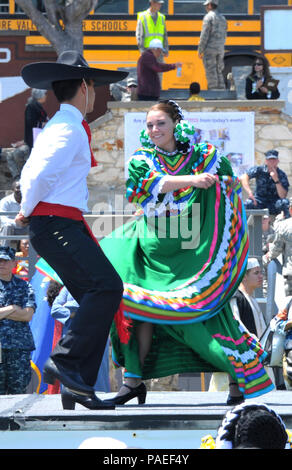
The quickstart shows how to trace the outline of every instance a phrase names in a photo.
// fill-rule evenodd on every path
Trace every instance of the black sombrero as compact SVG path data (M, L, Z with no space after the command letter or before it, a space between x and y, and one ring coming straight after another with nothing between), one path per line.
M100 86L120 81L127 77L128 72L124 72L94 68L91 68L81 54L75 51L64 51L58 58L56 62L37 62L25 65L21 71L22 78L29 87L34 88L47 90L52 88L52 82L57 81L75 79L90 79L94 80L95 86Z

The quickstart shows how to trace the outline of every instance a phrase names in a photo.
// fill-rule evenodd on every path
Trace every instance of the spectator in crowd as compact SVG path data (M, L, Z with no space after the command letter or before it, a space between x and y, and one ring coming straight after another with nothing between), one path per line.
M271 222L271 217L268 215L264 215L262 218L262 253L263 255L267 253L269 249L269 244L273 242L275 232L273 226ZM267 296L268 288L268 283L267 281L268 277L267 266L263 264L263 296L265 297Z
M116 101L128 102L138 100L137 89L138 86L136 78L132 77L131 77L127 79L127 81L126 86L123 85L118 83L110 84L110 93L113 99Z
M225 17L218 12L218 0L206 0L204 3L207 13L203 19L203 24L198 47L199 58L203 59L203 62L206 74L208 85L208 89L225 89L225 83L223 74L224 66L224 49L227 31L227 23Z
M258 56L255 60L253 64L251 72L246 79L246 98L251 100L256 99L278 99L280 95L277 85L278 85L278 80L273 79L270 73L269 64L266 58L262 56Z
M18 179L12 182L12 193L5 197L1 199L0 204L0 212L16 212L18 213L20 209L21 197L20 183ZM27 228L22 228L18 227L15 223L15 215L1 215L0 218L1 225L0 230L0 236L20 235L19 236L25 235L29 232ZM0 246L10 246L16 245L16 241L14 242L10 240L6 239L0 239Z
M61 288L61 289L53 302L51 310L51 314L54 319L59 321L63 325L62 332L62 336L67 332L69 328L71 323L71 319L75 316L79 306L75 299L74 299L65 286ZM106 347L98 374L97 380L93 388L97 391L110 392L109 381L109 341ZM63 398L64 400L64 393Z
M4 152L6 157L7 165L13 180L19 178L22 168L29 154L29 150L26 144L24 144L24 141L19 141L21 142L12 143L10 148L6 148Z
M190 96L188 100L189 101L205 101L203 97L200 96L200 84L197 82L192 82L189 88Z
M268 215L264 215L262 218L262 244L263 254L266 254L269 249L269 244L273 241L274 237L275 231L271 222L271 217Z
M13 274L25 280L28 280L29 266L28 258L29 254L29 240L27 239L22 239L17 242L17 247L16 258L17 262L15 267L13 270Z
M216 439L216 449L285 449L288 442L288 437L285 425L282 419L275 411L264 404L251 403L249 404L245 403L239 405L227 412L218 431Z
M285 296L292 296L292 198L290 198L289 203L289 209L290 217L277 223L275 226L275 236L273 242L269 245L269 249L267 253L263 256L264 263L267 263L271 260L278 258L279 254L283 256L282 273L284 280Z
M241 182L244 190L247 192L248 198L245 202L245 209L268 209L270 215L275 215L280 214L283 210L285 217L289 217L289 202L286 198L288 192L289 184L288 178L284 171L278 168L279 160L277 150L270 150L265 153L265 161L264 165L256 166L251 167L247 172L241 176ZM255 194L253 194L249 183L251 179L256 179L256 185Z
M134 101L138 99L137 93L137 89L138 85L136 79L132 77L131 77L127 79L127 86L124 92L122 92L122 97L121 101L125 102Z
M162 49L162 42L158 39L152 39L147 50L143 52L138 61L137 69L138 83L138 99L146 101L157 101L159 98L161 88L160 81L158 74L160 72L165 72L173 70L182 65L181 63L167 64L162 64L157 61Z
M285 386L287 390L292 390L292 298L288 298L285 307L278 312L276 316L272 319L271 324L272 329L285 336L284 348L283 361L283 375Z
M267 326L262 312L258 303L254 295L256 289L261 288L263 283L263 276L261 267L258 260L255 258L249 258L245 275L238 289L235 294L232 305L233 307L233 311L248 330L259 339L260 339Z
M13 150L6 151L7 164L13 179L18 178L20 175L21 170L30 153L33 146L34 136L36 137L39 129L41 129L48 120L48 117L46 112L42 105L46 102L46 90L32 89L31 92L31 96L28 100L25 108L24 121L24 140L19 141L11 144Z
M30 381L31 375L30 359L31 351L35 349L34 341L29 324L36 307L35 300L35 296L32 288L29 283L13 275L12 271L15 266L15 249L8 247L0 247L0 340L2 357L0 363L0 395L13 394L24 394Z
M42 105L46 102L47 96L47 91L33 88L31 92L31 97L28 99L25 110L25 127L24 140L25 144L29 147L29 155L33 146L34 138L34 129L42 129L48 120L48 117L46 112Z
M149 0L149 8L146 10L138 13L136 31L136 38L138 47L141 54L147 50L152 39L159 39L162 43L162 48L160 49L160 53L157 59L159 62L163 62L163 56L168 56L169 47L168 42L168 38L166 26L165 17L166 16L159 12L164 2L163 0Z

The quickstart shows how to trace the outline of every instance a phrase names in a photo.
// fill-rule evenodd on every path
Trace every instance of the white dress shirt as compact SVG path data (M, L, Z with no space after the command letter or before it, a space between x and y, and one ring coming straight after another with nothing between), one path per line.
M25 217L29 216L40 201L74 207L84 212L88 211L88 191L86 179L91 167L91 159L89 143L87 134L82 124L83 116L77 108L68 104L61 104L60 109L46 125L37 138L29 158L22 170L20 183L22 196L21 211Z

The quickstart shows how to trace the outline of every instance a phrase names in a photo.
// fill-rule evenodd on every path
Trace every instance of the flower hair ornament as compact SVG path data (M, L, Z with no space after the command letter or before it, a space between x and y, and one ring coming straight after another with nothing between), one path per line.
M159 102L171 105L174 109L176 115L175 118L177 122L176 126L174 130L174 137L176 141L177 152L178 151L185 154L189 152L194 144L197 142L197 133L195 127L187 121L184 118L182 110L178 104L173 100L163 100ZM140 142L143 147L148 148L155 148L155 145L149 136L146 130L142 130L140 134Z
M228 411L218 431L216 439L216 449L231 449L238 446L246 448L269 448L278 449L285 448L288 439L288 435L282 418L273 410L264 404L250 403L249 404L243 403Z

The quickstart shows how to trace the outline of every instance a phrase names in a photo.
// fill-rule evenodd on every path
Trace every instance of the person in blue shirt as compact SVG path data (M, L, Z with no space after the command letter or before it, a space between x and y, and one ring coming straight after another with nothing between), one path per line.
M278 168L279 159L277 150L270 150L265 153L265 164L263 165L251 167L247 172L241 176L241 182L244 190L247 192L248 198L245 202L245 209L268 209L271 216L272 215L278 215L283 211L286 218L289 218L289 201L286 197L288 192L289 184L288 178L284 171ZM251 179L256 179L256 186L254 194L250 187L249 183Z
M15 394L24 394L31 378L31 370L30 363L31 351L35 349L34 341L29 324L36 307L34 291L28 282L16 277L12 272L16 264L15 255L15 250L10 247L0 247L0 352L1 350L0 367L0 395Z
M70 326L71 320L75 316L79 306L77 302L73 297L65 286L61 288L61 289L54 301L51 310L51 314L54 319L59 321L63 326L62 331L62 335L65 335L68 330ZM103 357L94 388L97 391L110 392L109 377L109 341L108 341L105 349Z

